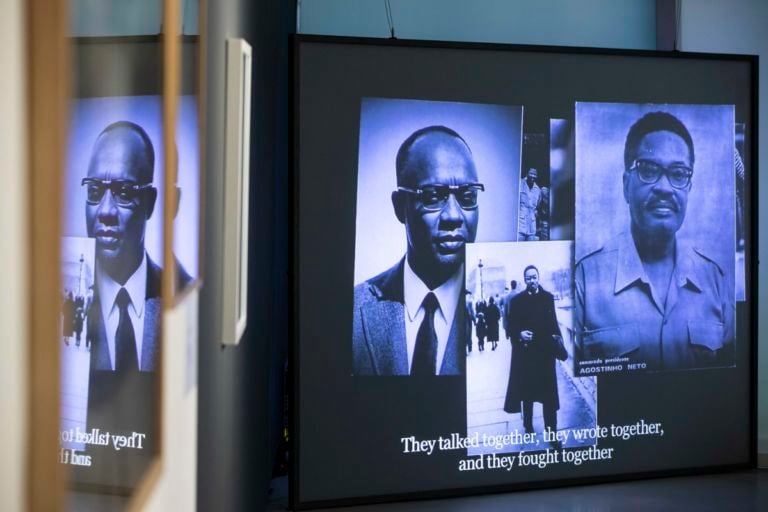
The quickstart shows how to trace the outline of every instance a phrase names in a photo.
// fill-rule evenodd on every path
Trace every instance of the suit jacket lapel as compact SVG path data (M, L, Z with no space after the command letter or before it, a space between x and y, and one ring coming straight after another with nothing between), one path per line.
M396 265L369 282L371 292L378 300L362 306L362 320L367 345L372 356L375 375L409 375L409 369L406 337L405 333L403 276L404 270L404 258ZM440 375L463 375L465 366L464 349L466 342L466 325L467 317L464 297L462 293L458 299L457 306L440 369Z
M404 328L404 309L402 304L394 301L381 301L376 303L372 303L363 308L363 327L365 331L366 340L383 340L383 343L368 343L373 359L375 374L392 375L408 375L409 371L408 366L407 347Z
M362 309L363 327L369 349L372 355L375 373L381 375L409 375L407 348L405 333L403 277L404 258L399 263L386 272L371 280L370 285L371 293L379 300L365 305Z
M160 295L161 269L148 257L146 294L143 319L144 325L142 340L142 349L140 371L156 371L157 353L159 342L160 317L162 309ZM88 316L88 329L94 329L93 345L91 349L91 365L95 370L113 371L112 358L107 341L106 328L102 313L98 292L96 292Z
M161 308L160 299L150 299L145 302L144 317L144 325L142 341L142 350L140 371L156 371L157 351L158 343L159 319Z
M446 348L442 363L440 367L440 375L461 375L464 373L465 361L464 352L466 345L466 329L467 315L464 294L460 295L453 322L447 342Z
M93 301L88 313L88 331L87 336L91 337L92 342L91 351L91 367L96 370L111 371L113 370L111 355L110 355L105 325L102 315L102 310L99 298L97 292L95 292Z
M160 317L162 309L160 294L161 278L161 270L148 256L146 295L144 314L144 325L142 341L141 371L155 371L157 362L157 352L159 344Z

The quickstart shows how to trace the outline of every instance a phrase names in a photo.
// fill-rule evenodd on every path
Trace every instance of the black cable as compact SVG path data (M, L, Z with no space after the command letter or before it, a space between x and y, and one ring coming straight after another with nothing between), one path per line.
M673 47L675 51L679 51L680 41L680 34L681 26L680 28L681 12L681 4L682 4L681 0L674 0L675 4L675 16L674 20L675 28Z
M390 0L385 0L385 8L387 19L388 24L390 32L390 38L396 39L395 33L394 22L390 2Z

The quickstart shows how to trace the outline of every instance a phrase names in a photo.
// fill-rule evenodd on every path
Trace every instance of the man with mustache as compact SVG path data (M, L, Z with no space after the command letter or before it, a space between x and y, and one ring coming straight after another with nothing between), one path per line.
M677 234L685 219L687 205L693 185L695 155L692 137L684 124L670 113L652 112L639 119L630 129L626 139L624 154L623 194L629 208L630 220L629 229L577 263L575 275L576 297L574 327L578 357L581 361L618 358L615 362L625 364L644 363L647 370L671 370L733 365L734 316L733 289L726 286L725 273L710 257L679 239Z
M401 144L396 159L397 188L391 195L395 216L404 225L407 241L406 255L390 269L356 286L354 292L353 331L353 373L357 375L416 375L429 376L460 375L464 373L467 326L464 283L464 258L465 244L474 241L479 217L478 196L484 187L479 181L471 150L462 137L452 129L442 126L429 126L416 131Z

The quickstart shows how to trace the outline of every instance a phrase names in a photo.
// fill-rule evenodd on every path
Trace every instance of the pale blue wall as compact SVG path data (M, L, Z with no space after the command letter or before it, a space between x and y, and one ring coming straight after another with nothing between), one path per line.
M606 47L637 49L655 49L655 0L390 0L397 36L401 39L416 39ZM301 33L312 34L381 37L389 36L384 0L299 0L299 28Z
M758 204L768 204L768 176L768 152L765 147L768 142L768 65L768 3L764 0L682 0L681 29L681 51L756 54L760 56L759 87L759 159L761 166L759 178L761 185ZM768 455L768 343L766 331L768 327L768 307L764 296L768 282L765 272L760 272L758 278L759 307L758 322L759 357L758 400L758 453ZM759 260L768 261L768 208L759 211Z
M137 0L133 1L109 0L102 1L86 0L70 0L70 19L71 35L76 36L90 37L103 36L119 36L152 35L159 34L162 20L162 0Z
M156 35L160 33L162 25L163 0L70 0L70 30L72 36L81 37ZM178 0L182 10L181 18L183 34L195 36L198 32L198 20L199 0Z

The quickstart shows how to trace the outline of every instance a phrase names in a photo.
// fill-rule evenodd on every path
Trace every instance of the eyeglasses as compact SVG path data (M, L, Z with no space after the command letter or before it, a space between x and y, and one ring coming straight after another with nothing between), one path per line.
M643 159L636 159L627 172L635 171L640 181L646 184L653 184L657 183L663 174L666 175L671 186L678 189L685 189L690 183L693 172L692 168L681 164L674 164L668 167L665 167L652 161Z
M471 210L477 208L478 192L484 191L484 185L480 183L471 183L460 185L449 185L437 184L414 188L398 186L396 190L416 195L425 210L432 211L441 211L446 205L450 195L453 194L460 207L465 210Z
M136 200L140 195L142 191L152 187L152 184L136 184L135 182L126 180L102 180L91 178L83 178L81 182L81 186L86 186L87 194L86 200L88 204L95 205L100 203L106 191L109 190L118 206L131 207L136 205Z

